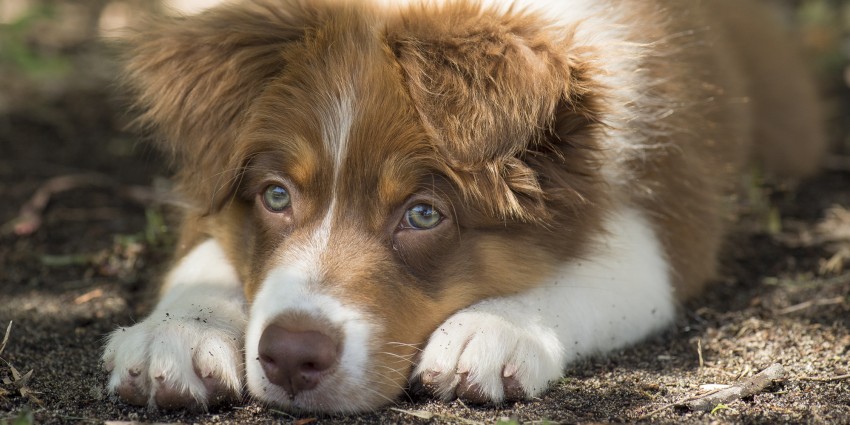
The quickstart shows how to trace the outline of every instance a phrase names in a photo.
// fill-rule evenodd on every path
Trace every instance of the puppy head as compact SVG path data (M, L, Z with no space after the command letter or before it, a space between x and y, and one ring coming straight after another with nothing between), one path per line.
M161 130L166 148L175 153L183 191L198 208L208 210L208 232L224 244L243 281L252 308L245 346L248 386L254 397L283 407L318 411L352 411L370 409L392 401L404 389L417 353L436 326L454 312L484 298L516 293L540 283L562 258L582 255L589 234L597 229L603 199L595 158L596 113L586 63L562 46L570 37L550 30L538 16L496 12L459 4L390 12L352 3L287 2L274 6L223 8L183 22L158 25L150 36L139 38L128 66L131 85L137 89L143 121Z

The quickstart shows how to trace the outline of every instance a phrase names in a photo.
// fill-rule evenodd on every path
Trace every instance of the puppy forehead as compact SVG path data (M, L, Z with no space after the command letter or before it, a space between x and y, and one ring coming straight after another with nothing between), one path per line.
M434 159L433 146L404 87L402 77L382 38L375 35L358 45L356 53L329 42L318 46L308 43L296 47L304 61L286 68L279 79L267 90L254 111L255 123L251 128L249 138L255 146L251 151L274 158L264 161L264 169L273 169L293 182L313 200L329 207L334 200L345 211L368 211L373 216L376 208L385 210L404 201L432 167L426 164Z

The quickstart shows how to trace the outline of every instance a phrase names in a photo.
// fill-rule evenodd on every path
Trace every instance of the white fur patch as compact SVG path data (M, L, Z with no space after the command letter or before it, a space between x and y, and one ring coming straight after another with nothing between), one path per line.
M331 154L333 158L333 187L337 188L339 179L339 173L341 169L348 150L349 135L355 118L355 100L353 94L353 88L341 88L339 97L328 101L331 103L325 107L323 112L320 112L322 125L322 136L324 145Z
M322 293L318 284L322 281L321 258L328 247L337 203L336 199L341 170L348 152L349 136L356 112L353 89L342 88L338 98L328 100L321 114L323 143L333 159L333 190L330 204L322 221L305 244L281 255L282 261L261 284L250 311L250 319L246 335L246 377L248 387L252 394L262 400L276 405L326 411L351 411L371 408L355 395L368 385L365 373L369 362L367 356L375 326L367 320L363 313L337 299ZM344 339L338 367L313 390L302 393L293 398L282 388L268 381L259 360L259 342L265 328L280 315L298 312L328 321L343 331ZM346 391L352 393L343 397Z
M146 398L148 406L156 407L156 393L166 385L182 393L184 404L207 406L210 387L237 394L241 391L242 373L240 352L246 320L244 299L240 282L218 243L210 239L195 248L179 262L166 279L163 296L156 308L145 320L133 326L120 328L109 335L103 356L104 365L111 373L107 389L110 394L116 394L121 386L132 386L140 398Z
M518 380L527 396L535 396L547 388L548 382L561 376L564 365L583 356L612 350L638 341L668 325L675 317L675 305L667 264L656 236L646 219L634 210L627 210L612 217L606 225L610 235L600 241L599 250L587 261L572 262L564 265L556 276L536 289L512 296L482 301L451 316L431 337L413 374L415 378L426 372L437 386L437 392L445 398L454 396L460 373L468 373L468 380L479 386L486 396L497 402L504 398L502 378L511 375Z
M200 244L184 257L180 261L166 276L162 291L163 298L160 304L171 296L174 289L199 285L206 287L212 286L235 289L241 286L235 270L225 255L220 245L217 241L210 239Z

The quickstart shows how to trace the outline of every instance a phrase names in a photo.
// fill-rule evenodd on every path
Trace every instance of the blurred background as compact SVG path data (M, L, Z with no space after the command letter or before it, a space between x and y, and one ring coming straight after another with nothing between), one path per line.
M196 13L221 1L219 0L0 0L0 172L5 183L11 183L5 160L59 161L64 164L84 166L93 146L80 140L98 138L98 146L119 158L139 154L135 141L122 134L124 106L112 90L117 72L107 45L120 37L123 31L146 13ZM769 0L777 6L794 37L805 50L812 69L820 82L830 113L829 122L836 155L850 152L850 65L850 0ZM40 144L40 150L25 141L33 138L55 139L54 143Z
M106 150L115 160L92 164L101 172L107 173L122 169L122 159L145 152L145 148L139 148L135 140L122 132L126 119L123 113L125 105L115 93L114 84L117 71L108 47L126 28L147 13L197 13L221 0L0 0L0 178L0 199L8 195L9 185L23 177L11 175L9 161L33 161L32 171L36 173L44 161L79 168L87 167L93 147ZM819 81L828 106L830 127L835 153L841 155L850 152L850 35L850 0L768 0L776 5L791 32L805 50L812 69ZM35 137L41 140L37 145L30 143Z

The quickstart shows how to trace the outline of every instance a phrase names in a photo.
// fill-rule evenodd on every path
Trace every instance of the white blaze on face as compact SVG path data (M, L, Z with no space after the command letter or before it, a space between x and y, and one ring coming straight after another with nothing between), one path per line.
M319 226L308 241L309 251L315 253L314 257L308 262L315 267L319 267L321 253L327 250L331 232L331 227L336 211L340 171L348 152L349 138L355 115L354 98L352 94L353 88L341 89L342 96L328 101L324 108L320 109L319 115L322 123L322 142L326 150L331 155L333 175L331 197L328 208ZM315 270L313 278L318 280L321 276L319 270Z
M333 185L335 198L339 175L348 151L349 138L355 115L355 99L353 95L353 87L341 88L341 97L330 100L324 109L319 112L322 128L322 141L327 151L331 154L333 167Z
M357 392L368 386L366 374L371 335L376 332L376 325L364 313L340 300L322 292L321 287L334 284L324 281L322 258L329 249L337 203L337 189L339 174L347 154L349 136L354 119L354 100L350 93L343 91L343 97L329 102L320 115L322 122L322 141L332 161L334 189L330 194L329 205L321 221L308 238L273 257L276 264L261 284L252 304L246 338L246 371L248 388L254 396L276 405L328 411L350 411L370 407L366 402L370 397L358 397ZM292 313L307 314L340 330L342 337L339 364L315 389L300 394L294 400L280 387L269 382L259 361L258 343L265 328L279 316ZM339 394L347 390L351 395L343 397Z

